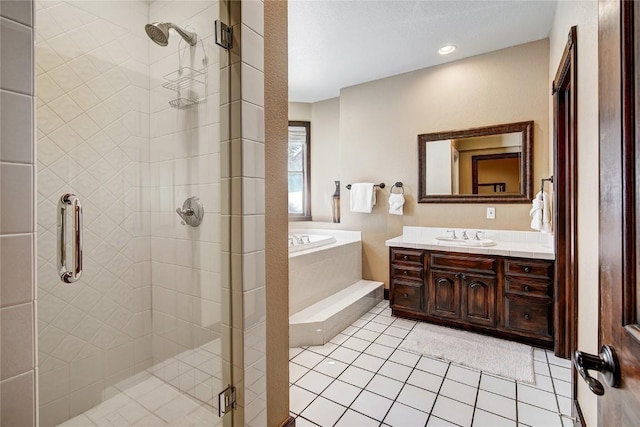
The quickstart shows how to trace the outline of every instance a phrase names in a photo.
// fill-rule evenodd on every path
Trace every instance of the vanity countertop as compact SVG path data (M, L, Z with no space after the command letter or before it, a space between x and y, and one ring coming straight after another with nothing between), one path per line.
M464 253L494 255L538 259L555 260L553 241L553 235L534 232L492 230L481 230L484 238L494 240L497 244L493 246L481 247L465 246L456 242L435 241L436 236L447 236L447 229L431 227L408 227L404 226L402 235L385 241L387 247L399 247ZM457 235L461 237L463 229L455 229ZM477 229L466 229L469 234L475 233Z

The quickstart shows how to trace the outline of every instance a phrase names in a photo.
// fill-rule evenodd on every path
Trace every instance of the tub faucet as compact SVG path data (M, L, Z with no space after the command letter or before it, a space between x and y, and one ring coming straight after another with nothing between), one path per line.
M466 230L465 229L462 233L462 239L465 240L469 240L469 237Z
M299 236L295 234L291 234L290 233L289 238L294 240L296 245L297 244L299 245L305 243L303 239Z

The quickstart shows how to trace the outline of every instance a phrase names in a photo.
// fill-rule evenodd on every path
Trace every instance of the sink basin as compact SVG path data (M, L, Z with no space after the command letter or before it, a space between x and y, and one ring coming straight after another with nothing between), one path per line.
M459 238L453 238L449 236L439 236L434 239L435 243L441 244L445 244L463 246L484 247L497 245L496 241L489 239L478 239L480 240L470 239L466 240Z

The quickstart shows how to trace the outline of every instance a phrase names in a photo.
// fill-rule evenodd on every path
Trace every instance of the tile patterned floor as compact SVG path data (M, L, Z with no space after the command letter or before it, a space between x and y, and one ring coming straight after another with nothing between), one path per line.
M296 427L317 426L344 426L348 427L389 426L409 427L418 426L498 426L565 427L572 426L570 392L570 361L555 357L552 352L534 349L535 387L432 358L396 349L417 322L393 317L386 300L379 304L325 345L290 349L290 412L296 419Z

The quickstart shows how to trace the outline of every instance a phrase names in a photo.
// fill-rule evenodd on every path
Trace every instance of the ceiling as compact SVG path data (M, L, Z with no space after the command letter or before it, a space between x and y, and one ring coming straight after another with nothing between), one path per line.
M314 102L338 96L341 88L444 63L541 39L548 37L554 19L556 0L538 1L487 1L481 0L461 1L405 0L364 1L288 0L289 100L293 102ZM446 56L438 55L437 50L446 43L458 46L455 52Z

